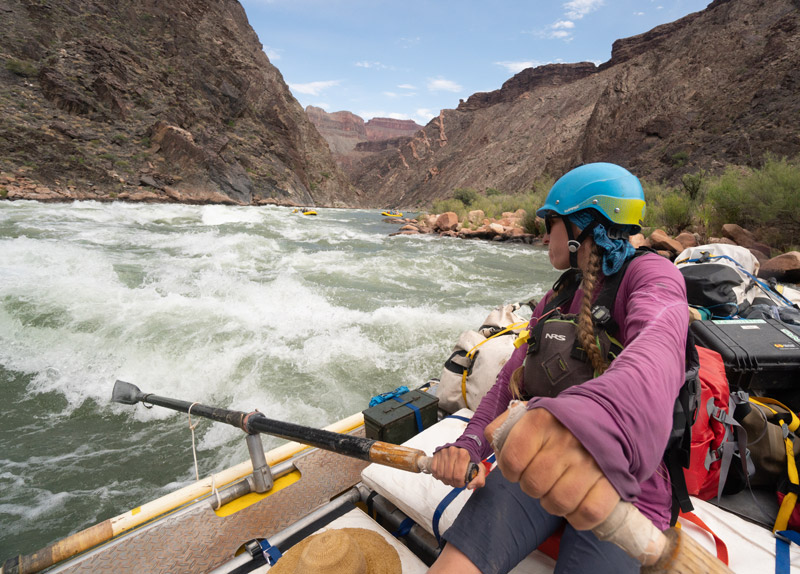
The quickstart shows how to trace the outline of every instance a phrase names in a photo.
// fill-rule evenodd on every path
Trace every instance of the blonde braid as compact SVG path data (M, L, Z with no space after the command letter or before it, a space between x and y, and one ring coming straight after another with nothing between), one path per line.
M521 366L514 370L509 380L509 387L511 391L513 398L518 400L522 400L522 393L521 391L523 379L524 368L525 367Z
M603 373L608 366L606 359L602 354L595 341L595 334L591 311L594 294L597 284L597 279L600 272L602 261L598 245L593 244L590 253L587 268L584 273L582 283L583 295L578 320L578 338L582 347L589 357L595 371L598 375Z

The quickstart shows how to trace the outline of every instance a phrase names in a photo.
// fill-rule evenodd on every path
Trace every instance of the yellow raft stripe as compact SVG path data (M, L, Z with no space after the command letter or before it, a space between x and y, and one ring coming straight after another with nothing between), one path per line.
M265 493L250 493L232 501L219 509L214 511L218 517L226 517L257 503L266 498L295 483L300 480L301 474L297 469L281 477L274 481L273 488ZM209 499L213 502L214 498L213 493Z

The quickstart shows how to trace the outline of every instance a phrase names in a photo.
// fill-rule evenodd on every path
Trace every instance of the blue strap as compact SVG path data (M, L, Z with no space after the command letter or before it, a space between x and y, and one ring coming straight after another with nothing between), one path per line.
M464 486L460 488L453 488L440 502L435 510L432 520L432 526L433 532L440 547L441 547L442 543L439 530L439 522L442 515L451 502L464 490Z
M432 526L433 532L440 547L441 547L442 543L439 530L439 524L441 517L448 506L464 489L464 487L460 488L455 488L441 500L434 512L432 520ZM495 459L495 455L494 453L485 460L490 463L494 463ZM458 419L462 417L454 417Z
M396 538L402 537L408 534L415 523L414 520L408 517L401 522L396 531L391 534Z
M791 530L775 531L776 543L776 553L775 574L789 574L791 569L790 558L790 546L791 542L800 545L800 533Z
M259 541L260 546L263 553L264 557L269 565L272 566L282 557L282 553L280 551L277 547L271 545L267 539L264 539Z
M417 426L417 432L422 432L423 428L421 413L418 407L417 407L410 402L406 402L401 398L397 396L394 396L393 399L404 404L406 406L410 408L414 412Z
M451 418L460 420L469 423L471 419L460 415L450 415L444 418L450 419Z
M369 407L372 407L376 405L384 402L390 399L395 398L409 391L408 386L398 386L395 390L380 394L372 397L369 403Z

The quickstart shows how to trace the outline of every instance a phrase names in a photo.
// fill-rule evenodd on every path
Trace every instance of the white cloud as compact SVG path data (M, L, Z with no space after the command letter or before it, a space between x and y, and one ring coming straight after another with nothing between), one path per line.
M397 86L397 87L401 89L411 90L415 90L417 89L416 86L409 84L401 84Z
M325 102L319 102L317 103L312 103L308 105L310 105L325 110L326 112L330 112L330 104Z
M266 54L271 62L281 59L280 52L283 51L265 45L263 49Z
M510 73L514 74L518 73L527 68L536 67L542 65L542 63L537 61L501 61L494 64L503 67Z
M430 91L440 91L459 92L463 90L462 86L453 81L449 80L439 77L440 78L429 79L427 86Z
M414 116L415 121L419 124L425 125L436 116L439 114L433 112L429 109L425 108L420 108L415 111Z
M563 5L566 12L566 16L571 19L580 19L604 5L604 0L570 0Z
M572 39L572 33L562 30L553 30L548 36L549 38L554 39L562 39L567 40Z
M290 83L288 84L291 90L301 94L317 96L326 89L336 86L340 84L340 80L332 80L328 81L318 81L300 84Z
M634 12L633 14L636 16L643 16L646 14L643 12Z
M409 116L410 115L399 113L389 113L386 117L394 119L403 120L413 119Z
M551 29L557 30L560 29L573 29L575 26L574 22L567 20L558 21L551 25Z
M384 95L391 98L395 98L398 97L398 94L394 92L386 91L384 91L383 94Z
M372 68L377 69L385 69L388 67L380 62L360 61L355 63L355 67L360 67L368 69Z

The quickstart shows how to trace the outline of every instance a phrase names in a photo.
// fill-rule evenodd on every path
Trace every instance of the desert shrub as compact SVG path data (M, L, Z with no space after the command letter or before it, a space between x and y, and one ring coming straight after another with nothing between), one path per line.
M692 224L693 202L687 197L681 193L674 191L661 198L661 206L663 221L663 226L667 232L674 234L679 232Z
M700 193L702 188L705 173L702 171L695 174L683 174L681 181L683 186L692 201L696 201L700 197Z
M476 190L472 189L461 188L454 190L453 194L453 198L462 202L464 206L468 207L472 205L480 196Z
M6 60L5 66L7 70L18 76L25 77L33 77L38 74L38 70L35 64L28 61L15 59L11 58L11 59Z
M491 197L501 195L505 194L503 192L495 188L487 188L485 193L487 197Z
M445 200L435 201L432 206L431 212L435 214L441 214L450 211L454 212L458 215L459 219L463 219L467 212L467 210L462 202L457 199L451 198Z
M675 153L670 157L673 166L677 168L683 167L687 163L689 155L686 151L679 151Z

